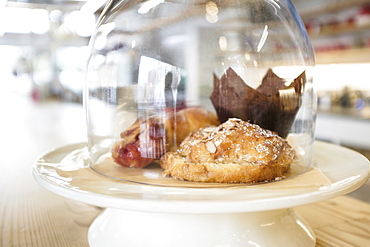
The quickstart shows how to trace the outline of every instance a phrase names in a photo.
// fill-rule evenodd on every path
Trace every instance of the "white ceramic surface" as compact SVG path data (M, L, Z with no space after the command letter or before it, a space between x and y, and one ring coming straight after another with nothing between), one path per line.
M142 212L108 208L93 223L89 230L89 242L91 247L119 246L130 247L237 247L275 246L294 247L311 247L315 246L315 237L312 231L306 223L291 209L243 213L219 214L173 214Z
M178 246L200 246L204 247L231 246L315 246L315 239L308 225L297 216L291 208L297 206L325 200L351 192L361 186L369 177L369 161L363 156L351 150L328 143L316 142L314 148L315 167L328 179L328 183L320 185L310 182L316 179L305 177L303 186L285 187L284 181L266 184L224 187L194 188L154 186L120 181L97 174L86 165L84 144L76 144L59 148L40 156L32 169L36 181L48 190L65 197L86 203L107 208L95 221L90 228L89 239L91 246L125 246L159 246L163 247ZM178 241L176 245L171 240Z
M143 185L115 180L98 174L87 167L84 161L84 144L75 144L55 149L39 157L35 163L33 170L34 177L39 184L55 193L65 197L98 206L140 211L183 213L219 213L263 211L288 208L333 198L350 192L361 186L369 178L369 161L362 155L349 149L335 145L317 141L314 145L314 165L330 180L330 184L319 186L310 186L308 178L306 186L297 186L290 188L278 186L280 182L264 185L240 186L216 188L183 188ZM75 153L77 154L66 159L66 154ZM82 169L84 173L73 173Z

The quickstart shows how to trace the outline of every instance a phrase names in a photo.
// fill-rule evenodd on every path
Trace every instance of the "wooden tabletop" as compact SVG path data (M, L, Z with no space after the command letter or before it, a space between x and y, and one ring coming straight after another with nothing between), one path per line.
M27 246L46 247L59 247L88 246L87 238L88 228L93 219L98 215L101 209L64 198L50 192L38 185L32 177L32 166L34 161L38 156L52 148L78 142L85 141L84 115L81 105L75 104L55 102L47 102L35 104L24 97L10 94L2 94L0 98L0 112L1 116L0 127L0 168L0 246L7 247ZM315 232L317 239L317 246L370 246L370 204L345 196L309 205L302 206L295 209L309 224Z

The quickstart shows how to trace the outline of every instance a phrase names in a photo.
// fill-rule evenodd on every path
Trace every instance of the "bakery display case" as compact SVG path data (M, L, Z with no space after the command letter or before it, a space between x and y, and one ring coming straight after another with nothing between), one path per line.
M252 166L261 161L261 157L265 158L264 164L281 162L279 158L286 160L285 151L291 148L294 152L285 164L299 174L308 170L313 162L311 158L316 108L316 96L312 86L313 51L303 25L290 1L227 1L164 1L132 2L112 1L103 11L90 44L92 49L88 65L85 101L88 120L88 145L91 167L99 173L125 181L164 185L178 177L175 186L189 186L183 180L217 182L208 171L209 178L187 177L173 174L173 167L166 164L168 160L186 169L187 165L199 163L219 166L229 163L237 164L246 162ZM244 125L246 121L253 134L241 130L235 138L227 134L227 138L217 137L218 132ZM271 176L241 181L248 182L270 181L283 178L287 170L278 165ZM266 141L246 147L240 140L256 137L252 135L261 135ZM194 146L200 156L208 158L191 157L184 152L186 145ZM187 135L200 129L206 129L196 141ZM274 150L269 143L275 140L280 148ZM149 178L145 175L149 170L157 175ZM241 182L232 178L221 181L228 182ZM250 154L240 153L248 147ZM190 186L204 186L194 183ZM196 152L189 149L188 153Z

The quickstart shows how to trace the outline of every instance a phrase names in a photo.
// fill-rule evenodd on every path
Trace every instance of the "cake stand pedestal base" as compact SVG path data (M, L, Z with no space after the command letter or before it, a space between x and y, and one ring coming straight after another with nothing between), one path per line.
M315 237L312 231L305 221L295 213L293 209L284 209L267 211L240 213L198 214L154 213L133 211L109 208L99 215L90 227L88 236L90 247L96 247L111 246L133 247L137 246L166 247L227 247L284 246L311 247L315 246Z

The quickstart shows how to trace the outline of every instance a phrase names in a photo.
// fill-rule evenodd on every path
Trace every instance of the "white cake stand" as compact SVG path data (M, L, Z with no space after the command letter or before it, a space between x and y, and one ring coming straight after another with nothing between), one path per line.
M120 181L100 175L86 166L83 154L84 144L76 144L62 147L51 151L41 156L36 162L33 168L34 178L40 185L53 192L67 198L106 208L95 220L89 230L88 238L90 246L161 247L189 247L290 246L315 246L315 235L305 221L294 212L293 207L329 199L351 192L361 186L369 177L369 161L361 155L351 150L328 143L316 142L314 146L315 167L328 179L329 183L324 185L310 184L310 175L306 175L304 186L283 187L283 181L269 184L246 186L199 188L170 187L140 184Z

